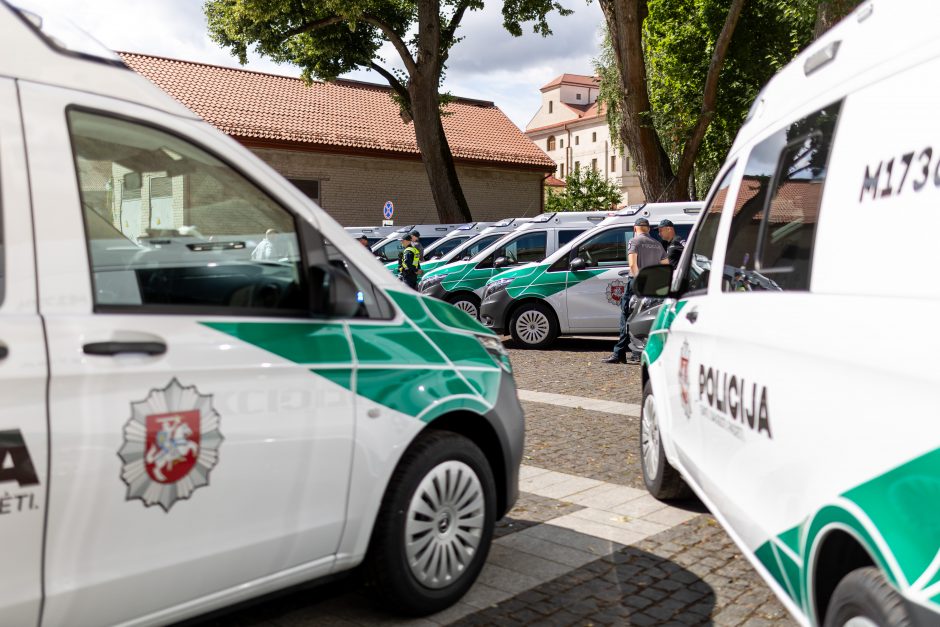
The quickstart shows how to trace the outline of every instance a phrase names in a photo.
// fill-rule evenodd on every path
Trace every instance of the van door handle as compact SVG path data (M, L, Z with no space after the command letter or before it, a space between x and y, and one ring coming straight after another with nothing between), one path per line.
M156 341L125 342L121 341L108 341L104 342L96 342L85 344L83 348L84 353L89 355L110 356L121 354L144 354L153 356L165 354L167 347L165 343Z
M697 310L693 309L686 313L686 317L691 323L695 323L696 322L698 318L698 314Z
M9 354L9 350L7 346L5 344L1 343L0 344L0 360L7 358Z

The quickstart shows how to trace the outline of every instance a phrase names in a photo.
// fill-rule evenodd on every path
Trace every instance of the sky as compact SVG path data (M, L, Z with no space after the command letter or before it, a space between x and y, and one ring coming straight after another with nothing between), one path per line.
M532 32L531 25L524 25L523 37L513 38L501 26L500 2L491 0L482 11L467 13L457 34L465 38L451 52L443 89L457 96L492 101L522 130L539 108L541 101L539 88L561 73L593 74L592 59L597 56L602 35L603 16L598 3L584 0L560 0L575 13L564 18L554 14L548 19L554 34L546 39ZM298 77L300 70L289 65L278 65L253 53L247 66L240 66L235 58L208 38L201 0L24 0L20 4L42 14L51 12L65 17L108 47L118 51L143 53ZM364 70L348 74L347 78L385 84L383 79L372 71ZM386 67L401 66L398 56L389 44L382 51Z

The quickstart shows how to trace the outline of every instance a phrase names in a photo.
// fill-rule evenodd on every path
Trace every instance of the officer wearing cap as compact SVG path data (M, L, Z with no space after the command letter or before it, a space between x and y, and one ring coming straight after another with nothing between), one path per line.
M661 240L666 243L666 258L660 262L664 265L668 264L675 270L677 267L685 246L685 242L679 239L676 235L674 225L669 219L664 219L659 222L658 229L659 235Z
M415 248L420 252L423 252L423 248L420 243L420 234L416 229L410 233L411 245Z
M629 274L620 303L621 312L620 325L620 337L612 352L611 356L603 360L606 363L621 363L626 361L629 342L629 330L627 322L630 312L629 303L632 292L632 285L633 279L641 269L653 265L659 265L665 258L665 252L661 244L649 235L650 225L648 219L640 217L634 222L634 237L629 240L627 247L627 257L630 268ZM631 362L638 363L638 356L631 354Z
M363 234L359 233L356 238L359 243L363 246L368 249L369 247L369 241L367 237Z

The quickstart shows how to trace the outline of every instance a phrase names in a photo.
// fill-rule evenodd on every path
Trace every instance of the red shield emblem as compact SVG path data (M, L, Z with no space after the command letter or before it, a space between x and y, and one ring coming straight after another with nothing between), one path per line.
M613 280L608 285L606 292L606 296L609 303L613 305L619 305L625 290L625 282L618 280Z
M169 413L146 415L146 430L145 453L144 459L146 472L154 481L164 484L175 483L187 475L197 463L200 445L200 412L196 409Z

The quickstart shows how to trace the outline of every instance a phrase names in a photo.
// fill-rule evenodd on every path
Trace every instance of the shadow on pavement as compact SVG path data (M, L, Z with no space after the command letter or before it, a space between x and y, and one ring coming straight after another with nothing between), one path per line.
M617 341L617 336L577 336L573 337L560 337L548 348L544 351L579 352L610 352ZM522 346L518 344L509 336L505 336L501 338L506 348L525 350Z

